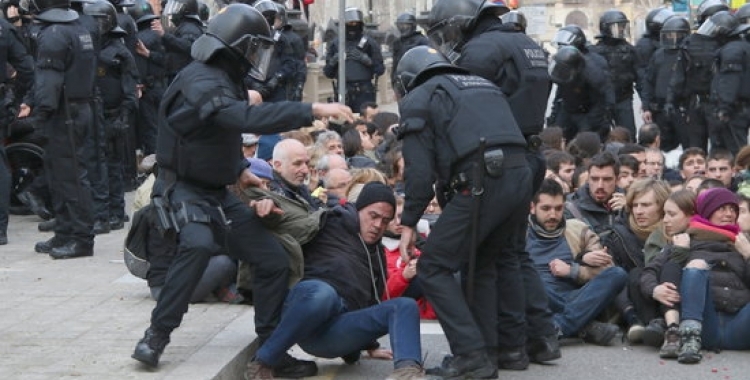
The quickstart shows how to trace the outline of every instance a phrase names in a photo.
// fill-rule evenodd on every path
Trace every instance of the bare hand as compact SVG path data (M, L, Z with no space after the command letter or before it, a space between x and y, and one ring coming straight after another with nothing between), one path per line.
M668 307L673 307L675 303L680 302L680 295L678 291L676 286L672 283L668 282L664 282L654 288L652 296L653 298Z
M259 91L252 90L248 90L247 95L248 93L248 103L251 105L255 105L263 103L263 98Z
M612 196L608 202L611 209L615 211L618 211L624 208L626 204L625 194L616 192Z
M690 236L686 233L679 233L681 234L676 234L672 236L672 239L673 245L685 248L690 248Z
M151 25L151 29L157 33L161 38L165 33L161 24L161 21L157 19L156 20L152 20Z
M549 263L549 267L552 274L556 277L568 277L570 274L571 266L563 261L559 259L554 259Z
M27 104L23 103L22 103L19 108L18 118L23 118L28 117L31 113L31 109Z
M737 236L735 242L735 247L737 250L746 260L750 259L750 242L748 239L746 234L741 232Z
M319 103L315 102L317 103L312 103L312 111L314 116L318 118L326 116L335 119L345 121L351 123L354 121L354 117L352 111L349 107L339 103Z
M284 211L276 205L272 199L262 199L260 200L254 200L249 203L249 206L255 210L257 216L261 218L265 217L273 213L274 214L280 215L284 214Z
M643 111L642 114L642 118L644 122L645 123L647 124L652 123L653 120L651 111Z
M417 260L418 259L412 259L412 260L408 262L406 266L404 268L402 274L405 279L410 280L412 279L416 276L417 272L416 268Z
M408 263L411 261L411 253L414 248L414 244L416 240L416 233L414 227L410 227L404 226L402 231L400 243L399 247L401 256L403 262Z
M142 97L144 85L140 84L136 85L136 95L139 100Z
M137 40L135 48L136 53L147 58L150 56L150 50L145 46L141 40Z
M367 352L369 357L373 359L384 360L393 360L393 353L392 351L388 349L378 348L379 349L367 350Z
M604 267L610 265L612 262L612 258L607 252L607 247L605 247L601 250L591 251L583 255L582 261L586 264L592 267Z

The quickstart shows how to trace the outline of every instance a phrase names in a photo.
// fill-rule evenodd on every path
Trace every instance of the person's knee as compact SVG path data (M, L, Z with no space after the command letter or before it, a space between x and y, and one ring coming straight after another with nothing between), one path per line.
M291 303L299 302L303 302L307 304L306 308L313 314L324 313L335 310L340 306L341 300L335 289L325 282L316 280L301 281L292 289L290 297L288 301Z
M389 303L393 310L395 314L406 315L410 315L419 318L419 309L417 303L413 298L403 297L397 297L389 301Z
M705 270L709 269L708 263L705 260L701 259L696 259L689 261L686 266L686 268L700 269Z

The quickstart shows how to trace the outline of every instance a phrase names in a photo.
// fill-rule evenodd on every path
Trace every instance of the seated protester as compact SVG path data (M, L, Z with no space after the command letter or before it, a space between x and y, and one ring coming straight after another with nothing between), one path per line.
M347 201L345 190L352 180L352 175L347 169L335 168L329 170L323 180L325 190L326 206L330 208L336 205L346 203Z
M543 280L554 322L563 337L581 336L585 342L601 345L608 345L620 329L612 324L599 322L594 319L610 305L613 299L624 287L627 280L627 274L622 268L614 266L612 258L600 244L598 236L579 220L563 218L564 197L562 187L555 181L548 178L543 181L539 191L532 200L526 244L526 248L538 272Z
M638 136L638 144L646 148L651 148L660 149L661 139L661 133L659 128L657 124L653 123L644 123L639 129L637 136Z
M750 233L750 197L744 194L738 194L739 204L739 209L738 224L740 228L743 233Z
M750 350L750 271L748 265L750 258L750 243L737 224L738 206L736 195L725 188L709 189L697 197L696 204L697 214L692 217L687 233L689 237L683 244L687 252L673 251L671 258L684 265L680 287L681 312L680 333L682 342L678 357L679 363L697 363L702 359L701 348L716 350Z
M566 151L566 144L562 128L558 126L548 126L542 130L539 134L540 139L542 140L542 144L541 149L546 155L546 152L551 150L558 151Z
M624 197L617 187L617 182L620 166L615 156L608 152L603 152L594 156L590 161L587 167L588 171L588 177L586 183L574 192L568 195L565 205L565 218L570 220L574 218L585 222L597 235L611 228L615 221L616 217L625 204Z
M587 132L579 132L572 141L568 144L566 148L569 153L576 158L576 166L581 166L588 167L589 161L595 156L602 151L602 144L598 133L589 131Z
M646 161L646 149L638 144L628 143L630 144L625 144L618 150L618 155L626 154L636 158L639 163L639 168L636 177L639 178L647 178Z
M305 277L289 291L278 326L267 340L262 343L249 364L243 378L249 380L273 380L272 369L286 351L296 344L311 355L327 358L344 357L348 363L358 360L361 350L377 348L377 338L390 334L395 371L388 379L425 379L421 360L419 313L416 302L412 299L403 297L380 302L385 284L385 260L379 248L380 241L395 212L395 200L392 190L382 183L368 183L363 189L356 205L348 204L327 211L325 221L316 237L304 246L305 262ZM255 204L256 210L261 218L279 210L263 201ZM391 353L382 350L373 352L382 357Z
M376 124L369 122L366 125L365 135L362 136L363 138L364 155L372 159L379 164L383 157L383 151L379 149L385 138L378 128Z
M404 198L401 196L396 196L396 213L394 218L389 224L382 240L387 263L387 274L386 290L383 300L391 299L397 297L406 297L415 299L419 307L420 315L420 319L436 319L436 315L434 310L425 297L418 278L416 266L421 251L415 247L412 254L415 258L407 263L402 260L401 253L399 246L402 228L404 227L400 225L400 217L403 210ZM416 246L420 245L420 241L418 241ZM418 223L418 229L422 229Z
M309 164L310 158L306 147L300 141L293 139L285 139L277 143L273 150L273 155L272 164L274 171L274 179L270 184L270 190L287 198L295 199L307 204L308 208L312 211L319 209L323 204L320 200L311 196L310 191L305 183L309 174Z
M679 302L680 266L673 261L668 263L671 250L679 248L686 238L685 232L689 226L690 219L695 213L695 195L691 190L683 189L671 194L664 205L663 228L655 230L649 237L644 249L646 264L640 279L640 289L643 297L658 302L661 313L664 317L664 324L666 331L662 337L658 337L655 333L644 335L644 340L648 344L655 346L662 344L659 352L660 358L677 359L680 346L679 321Z
M702 182L707 178L701 175L696 175L691 177L690 177L684 181L684 183L683 188L687 189L691 191L695 194L697 195L698 189L702 183Z
M655 331L657 335L663 336L664 332L663 326L654 320L658 318L658 310L644 301L639 291L640 274L645 264L643 249L646 241L650 234L661 227L661 220L663 216L663 206L670 193L670 188L665 182L648 178L638 180L631 185L626 196L626 211L619 216L610 233L602 238L602 244L607 247L616 264L626 270L629 275L628 286L617 296L616 306L628 328L627 337L632 344L641 343L646 329ZM649 322L645 329L642 321Z
M636 158L630 155L626 154L622 154L618 156L620 164L620 172L618 176L617 186L625 191L629 188L632 183L636 180L638 171L640 165Z
M572 177L576 167L575 162L575 158L567 152L559 151L551 151L546 156L547 172L544 178L552 178L558 181L566 194L571 192L572 181Z
M685 180L697 175L704 176L706 173L706 160L707 156L705 151L703 149L696 147L692 147L684 150L680 156L678 162L678 167L679 173L682 179Z
M711 151L707 159L706 166L706 177L719 180L726 188L733 192L737 192L738 183L734 175L733 165L734 159L732 155L729 151L721 149L716 149Z
M365 184L375 181L378 182L387 183L385 175L378 170L373 168L364 168L360 169L352 170L352 178L345 190L346 198L349 203L356 203L356 201Z
M343 156L343 148L342 144L341 137L337 132L333 131L326 131L319 134L316 139L315 145L316 149L320 149L324 151L329 154L335 154Z
M588 182L588 168L581 166L577 166L573 174L571 184L571 194L577 191ZM566 197L566 200L570 195L569 193ZM567 211L567 203L566 205L566 213Z
M646 175L651 178L658 179L663 179L665 158L661 150L649 148L650 149L646 149L645 163L646 167Z
M342 142L344 150L344 155L349 165L352 169L359 168L377 168L377 162L366 156L364 152L362 133L356 129L353 128L346 131L342 137Z
M700 195L703 192L709 189L718 188L726 188L723 183L720 180L712 178L705 178L696 189L696 195Z

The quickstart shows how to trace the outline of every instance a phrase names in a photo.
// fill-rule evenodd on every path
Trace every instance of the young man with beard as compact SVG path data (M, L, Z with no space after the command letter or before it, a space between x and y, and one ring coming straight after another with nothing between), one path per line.
M624 205L624 195L618 191L617 182L620 166L615 156L608 152L602 152L592 158L588 166L588 178L587 183L569 196L565 206L565 215L567 219L576 218L586 223L592 230L598 234L612 226L616 216Z
M594 321L595 317L604 310L624 287L627 280L627 273L621 268L613 265L612 258L602 246L597 235L590 230L587 225L577 219L563 219L564 200L562 187L552 179L545 179L539 191L532 199L526 247L544 283L554 321L561 337L580 336L584 341L599 345L608 345L619 329L616 325Z

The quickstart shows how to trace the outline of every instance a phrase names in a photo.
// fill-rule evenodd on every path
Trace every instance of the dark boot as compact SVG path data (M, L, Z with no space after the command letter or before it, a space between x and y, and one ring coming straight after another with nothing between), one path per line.
M559 341L556 335L536 338L531 338L528 340L526 348L530 361L536 363L543 363L561 358L561 354Z
M656 347L660 347L662 344L664 339L664 335L666 331L666 323L664 319L660 318L656 318L647 325L643 334L643 340L644 344L649 346Z
M53 231L56 225L56 221L55 219L51 219L46 221L38 223L38 230L41 232L48 232Z
M119 230L124 228L125 221L124 218L115 217L111 217L109 220L109 226L111 231Z
M50 255L53 259L63 259L80 257L93 256L93 243L83 242L72 240L61 246L52 248Z
M510 370L527 370L529 363L529 358L525 346L513 349L503 349L499 350L497 357L498 368Z
M475 379L493 379L497 377L497 365L490 360L485 350L479 350L467 354L450 357L446 357L440 367L429 369L425 372L429 375L433 375L440 376L446 380L463 379L467 377Z
M593 321L586 325L579 335L585 342L603 346L609 345L619 331L619 327L617 325L595 321Z
M169 334L151 327L146 330L143 338L136 345L134 352L131 356L132 358L152 367L156 367L165 348L170 343Z
M51 253L53 248L61 246L65 244L64 240L56 235L51 238L45 241L35 243L35 251L38 253L43 253L47 254Z
M93 226L93 230L92 230L95 235L105 234L110 232L110 226L109 221L96 220Z
M7 233L4 231L0 231L0 245L4 245L8 244L8 242Z
M316 376L318 372L317 364L313 361L301 360L293 357L287 353L285 353L278 364L273 369L273 374L275 377L286 378L291 378L295 379Z
M45 221L51 219L53 215L46 207L44 201L29 191L24 191L15 195L19 201L28 207L30 211L45 220Z

